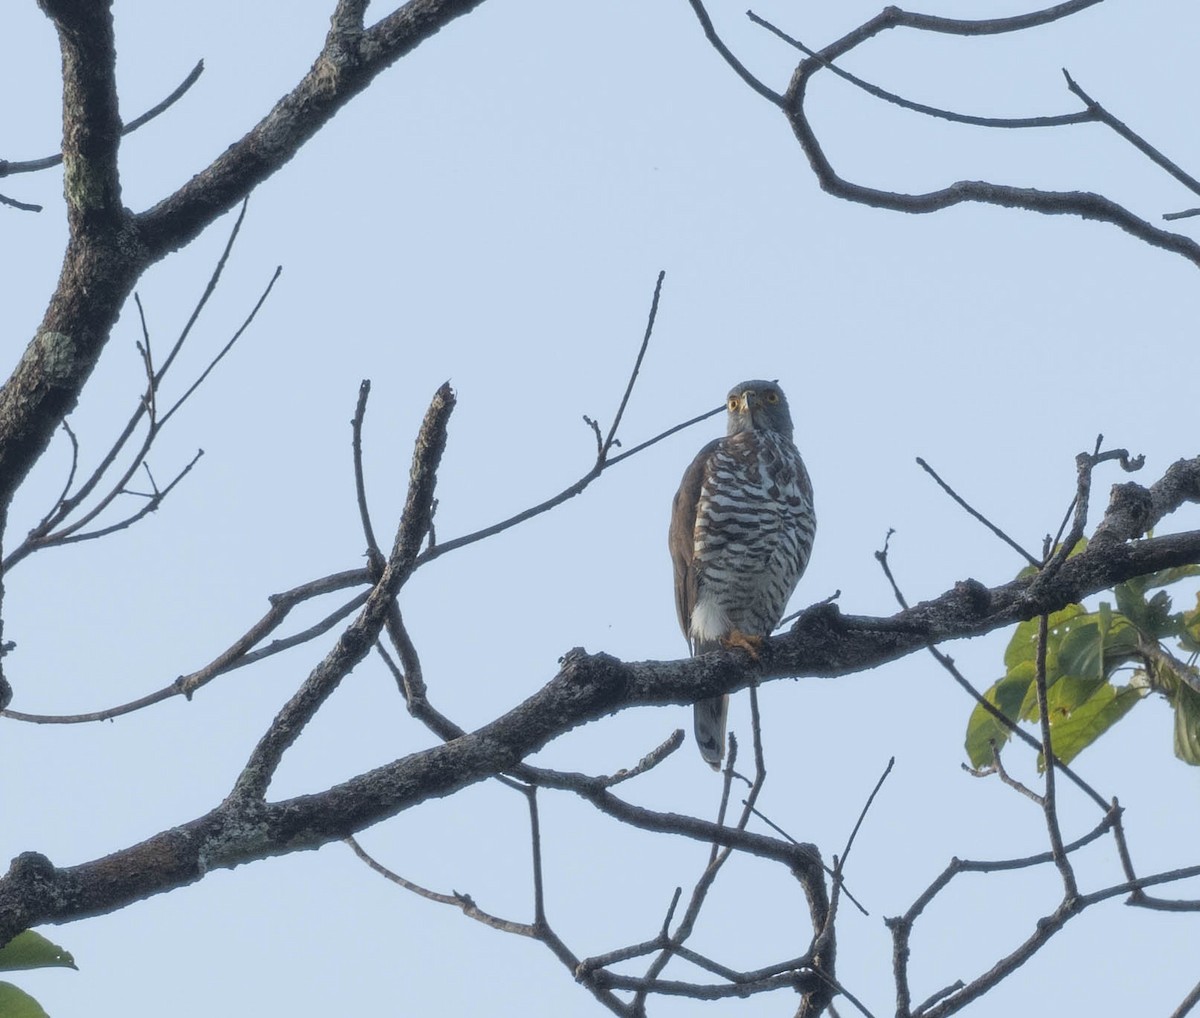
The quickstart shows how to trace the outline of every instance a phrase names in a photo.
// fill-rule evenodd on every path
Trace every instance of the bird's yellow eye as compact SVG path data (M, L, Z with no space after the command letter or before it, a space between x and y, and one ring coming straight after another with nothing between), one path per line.
M777 391L773 390L768 390L765 394L766 403L775 404L779 402L779 395Z
M727 407L730 412L737 412L740 406L740 400L735 396L730 396L727 401Z

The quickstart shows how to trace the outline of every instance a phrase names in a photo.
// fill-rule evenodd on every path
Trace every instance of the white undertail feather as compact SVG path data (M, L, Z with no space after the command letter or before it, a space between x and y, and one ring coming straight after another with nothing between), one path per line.
M704 644L717 642L729 634L734 627L727 613L717 599L709 597L701 597L693 608L689 637L694 650Z
M696 702L694 706L694 733L701 756L714 769L719 771L725 750L725 737L729 699L728 695L721 696Z

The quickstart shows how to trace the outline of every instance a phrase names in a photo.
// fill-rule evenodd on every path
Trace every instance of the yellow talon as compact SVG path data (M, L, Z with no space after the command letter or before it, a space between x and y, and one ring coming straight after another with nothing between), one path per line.
M745 634L739 630L735 629L721 639L722 645L728 649L739 649L744 651L757 661L759 657L759 653L764 639L760 636Z

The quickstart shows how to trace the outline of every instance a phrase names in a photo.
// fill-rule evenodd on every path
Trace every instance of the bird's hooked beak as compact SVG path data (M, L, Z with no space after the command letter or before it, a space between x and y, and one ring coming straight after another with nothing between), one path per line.
M745 390L740 396L739 411L746 414L750 411L751 401L756 395L755 390Z

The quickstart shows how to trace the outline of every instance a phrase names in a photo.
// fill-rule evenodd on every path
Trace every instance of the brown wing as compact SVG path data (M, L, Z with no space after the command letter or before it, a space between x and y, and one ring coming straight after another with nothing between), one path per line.
M693 566L696 515L703 483L710 458L721 439L717 439L703 447L687 469L673 501L668 541L674 569L674 584L677 613L681 628L690 645L690 622L697 595L697 576Z

